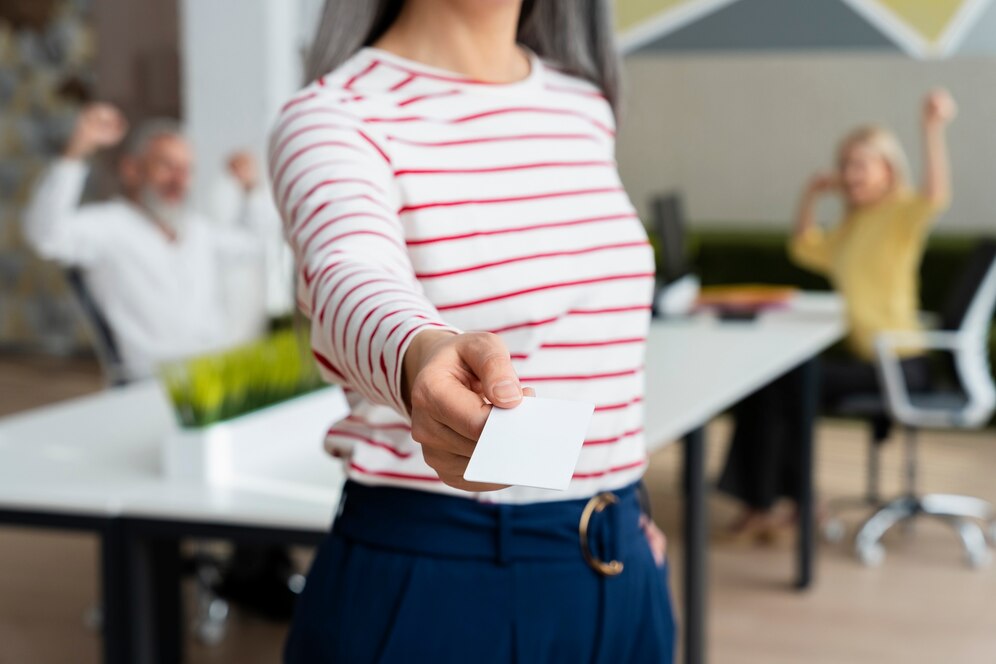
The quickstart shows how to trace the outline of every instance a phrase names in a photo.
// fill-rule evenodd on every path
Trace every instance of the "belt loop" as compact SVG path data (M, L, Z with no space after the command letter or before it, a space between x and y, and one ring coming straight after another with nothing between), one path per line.
M618 558L625 558L627 553L626 544L630 533L627 528L624 528L623 519L624 510L620 509L611 509L608 514L607 525L611 528L610 538L612 549L612 555Z
M512 505L503 503L498 505L497 559L498 563L502 565L508 564L511 560L512 534Z

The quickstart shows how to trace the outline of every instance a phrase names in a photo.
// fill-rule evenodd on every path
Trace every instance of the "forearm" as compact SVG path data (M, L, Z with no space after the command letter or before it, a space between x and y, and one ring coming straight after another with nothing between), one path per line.
M424 343L423 330L450 329L421 288L408 252L404 225L398 214L400 192L391 166L363 129L362 120L345 115L334 124L314 125L306 110L309 104L321 109L322 99L286 111L278 121L270 142L270 180L284 226L284 235L294 251L297 263L299 304L311 320L311 347L327 381L348 385L369 402L389 406L404 416L408 411L403 384L403 358L416 359L405 354L417 338L416 350Z
M247 191L240 187L238 212L234 220L234 226L248 230L262 237L278 236L281 231L281 222L279 212L274 206L272 198L269 193L262 189Z
M404 358L408 358L407 351L423 331L449 329L418 288L406 279L360 256L350 256L347 252L322 263L323 267L303 280L311 282L308 305L312 326L312 347L320 364L324 367L330 380L348 385L372 402L390 406L400 413L407 412L403 374ZM407 362L410 367L423 348L421 340L414 355Z
M938 205L944 205L949 200L951 191L950 162L945 127L942 123L925 121L923 128L924 156L925 160L924 169L924 180L922 186L922 193L928 199Z
M817 224L815 207L821 190L817 185L811 183L804 191L799 203L796 216L794 231L788 245L789 257L796 263L806 268L823 274L829 269L830 259L830 250L826 236Z
M81 161L85 161L92 157L96 149L91 140L87 137L74 134L66 144L62 153L61 158L66 160Z
M817 194L811 188L807 188L803 193L798 204L794 225L793 233L794 237L798 238L810 229L816 227L816 220L815 211Z

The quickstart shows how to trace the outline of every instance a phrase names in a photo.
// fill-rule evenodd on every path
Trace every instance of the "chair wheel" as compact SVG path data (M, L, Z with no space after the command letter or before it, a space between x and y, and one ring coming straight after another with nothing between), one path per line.
M227 629L227 621L229 613L229 606L226 600L215 597L209 601L195 625L194 631L197 638L203 645L214 646L220 644L225 637Z
M288 588L295 594L299 595L303 592L306 582L306 578L303 574L295 573L290 576L287 581Z
M204 622L196 627L195 632L198 641L204 645L211 647L216 646L224 640L226 630L226 626L222 623Z
M840 519L834 518L827 520L822 529L824 540L829 543L836 544L842 542L846 534L846 527Z
M885 549L879 542L856 547L856 553L860 561L867 567L877 567L881 566L885 558Z

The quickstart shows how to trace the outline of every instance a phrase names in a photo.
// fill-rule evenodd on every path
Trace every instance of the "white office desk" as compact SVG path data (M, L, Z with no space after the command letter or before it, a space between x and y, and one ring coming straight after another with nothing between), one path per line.
M722 321L711 315L704 315L653 321L649 334L646 363L646 438L652 450L681 438L756 390L835 343L846 333L840 297L830 293L799 293L787 308L770 311L751 321Z
M274 441L274 453L260 459L235 480L232 486L218 487L166 479L160 471L160 441L176 426L170 406L157 383L141 383L42 408L0 420L0 508L100 517L133 516L185 519L216 523L324 530L329 526L343 480L341 464L322 451L320 431L310 440ZM341 410L329 413L329 423L345 415L344 401Z
M87 529L102 535L106 662L176 661L182 627L178 621L176 543L182 536L223 537L315 542L329 527L342 483L341 464L324 453L319 440L281 449L239 477L235 485L221 488L166 480L160 472L158 444L174 424L169 406L156 384L138 384L0 419L0 522ZM839 300L831 295L801 294L788 310L769 313L752 322L722 322L706 316L653 322L647 350L646 433L652 449L686 436L686 481L690 488L686 505L686 568L685 649L688 661L699 663L704 660L705 526L701 428L713 417L787 371L808 362L845 333ZM345 411L328 415L330 422L344 415Z

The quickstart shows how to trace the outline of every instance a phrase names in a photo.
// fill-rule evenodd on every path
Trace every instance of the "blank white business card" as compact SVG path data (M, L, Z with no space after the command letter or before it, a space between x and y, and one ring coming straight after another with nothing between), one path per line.
M464 474L465 480L559 490L567 489L575 469L595 405L585 402L535 397L523 397L522 403L511 409L493 407Z

